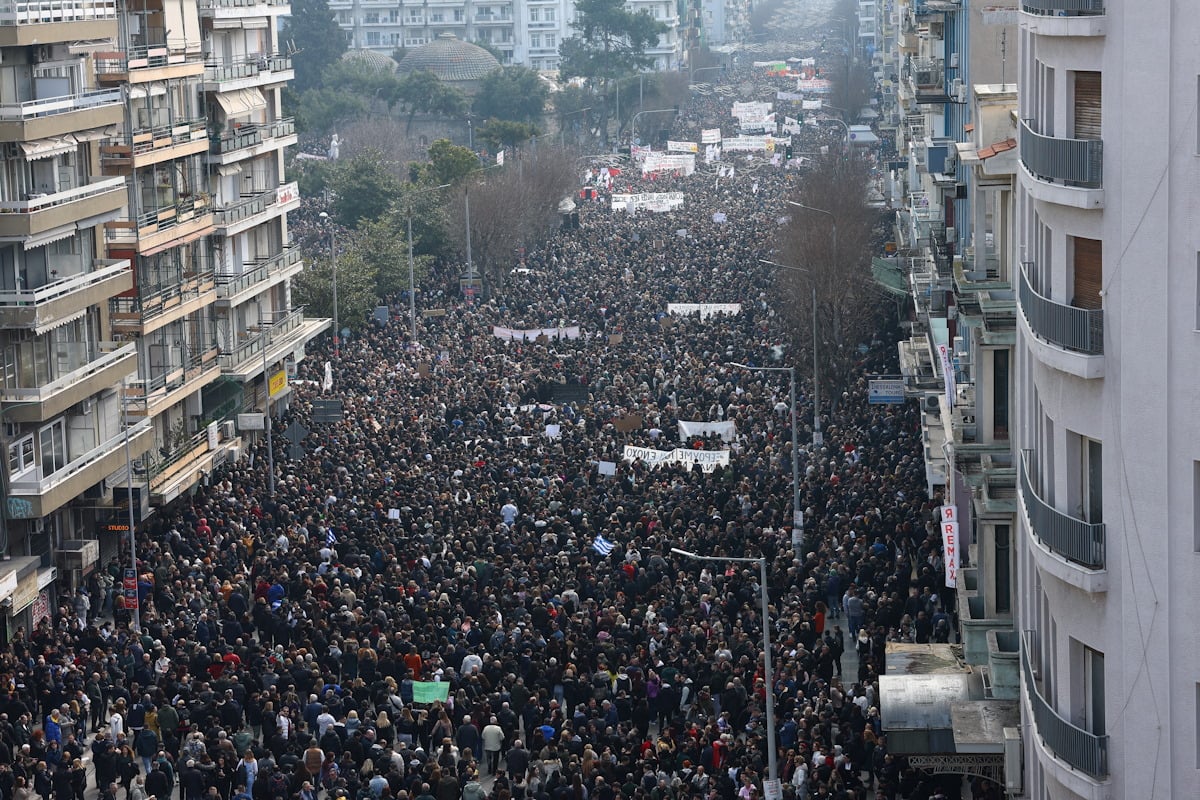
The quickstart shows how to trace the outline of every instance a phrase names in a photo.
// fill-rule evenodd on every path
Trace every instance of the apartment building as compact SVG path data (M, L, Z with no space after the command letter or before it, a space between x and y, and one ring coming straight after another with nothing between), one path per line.
M572 36L575 7L571 0L356 0L330 0L329 4L352 49L370 49L390 56L398 48L410 48L431 42L446 32L463 41L488 44L498 52L502 64L522 65L543 71L558 70L559 64L558 49L563 40ZM654 70L678 69L683 58L679 17L673 0L627 0L632 10L645 10L670 28L647 53L655 58Z
M0 430L8 454L0 518L0 614L0 635L47 618L52 610L58 569L67 569L66 580L75 580L99 558L96 542L87 542L113 499L106 479L125 464L126 434L134 456L147 452L154 444L149 420L135 419L127 431L122 414L121 382L137 376L137 346L115 341L109 330L109 302L133 287L130 257L106 250L106 226L124 215L127 179L104 170L103 144L121 125L126 111L121 88L97 80L95 51L117 37L119 13L114 0L35 0L0 6L0 284L0 342L5 370L0 395ZM56 554L68 551L73 554L61 563Z

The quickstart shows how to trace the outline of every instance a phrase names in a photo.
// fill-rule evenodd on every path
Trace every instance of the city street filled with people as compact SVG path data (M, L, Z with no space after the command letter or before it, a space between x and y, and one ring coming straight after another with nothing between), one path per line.
M877 706L887 641L929 641L949 630L933 511L940 499L927 497L916 406L867 404L867 375L896 371L893 330L860 343L860 375L822 404L824 444L812 446L812 382L788 349L777 276L758 262L772 257L794 171L763 156L738 156L685 177L580 165L596 199L578 199L579 222L525 253L502 282L469 301L458 295L459 263L434 272L418 306L418 342L410 343L407 299L394 298L390 322L356 327L335 358L328 342L301 362L288 409L275 421L273 493L264 436L247 442L243 459L217 469L193 494L155 512L137 534L138 632L120 591L128 554L105 566L36 630L18 632L0 654L0 798L7 800L268 800L430 800L761 799L768 774L766 696L773 691L779 775L786 798L920 797L921 776L889 753ZM787 373L744 368L798 363L802 529L793 531L792 446ZM730 97L713 93L680 114L676 134L695 140L700 128L729 124ZM666 212L611 209L610 193L682 192L683 207ZM342 422L314 420L311 404L320 397L343 400ZM671 314L668 304L741 304L736 313ZM767 559L769 620L761 615L759 566L729 559L761 557ZM281 431L295 421L310 431L295 459ZM799 150L836 143L837 132L813 126ZM626 460L626 447L685 452L677 458ZM773 685L765 685L763 622L771 629ZM445 700L426 701L430 683L444 684ZM539 332L527 338L495 335L495 329Z

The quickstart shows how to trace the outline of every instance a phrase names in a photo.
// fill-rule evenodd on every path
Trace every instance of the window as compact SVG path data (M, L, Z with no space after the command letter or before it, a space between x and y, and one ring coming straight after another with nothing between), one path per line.
M1072 678L1072 689L1071 693L1073 717L1075 724L1096 736L1102 736L1106 734L1104 654L1075 640L1071 640Z
M367 34L367 47L377 47L381 45L380 33L377 31L369 31Z
M555 22L556 18L555 9L551 8L546 8L548 9L544 9L544 20L547 22Z
M532 33L530 36L530 49L540 49L542 45L542 38L541 34L536 33Z
M1011 534L1009 525L996 525L993 532L994 542L994 572L995 612L1000 613L1006 613L1011 611Z
M1102 241L1072 236L1073 254L1073 290L1071 305L1085 309L1101 309L1103 305L1102 293L1103 287L1103 272Z
M461 9L454 10L454 22L460 22L464 21L465 17L465 11Z
M536 7L531 7L529 10L529 22L536 22L540 21L540 9Z
M993 438L997 441L1008 441L1009 435L1010 355L1008 349L998 349L993 352Z
M556 48L556 34L545 34L545 48L550 49Z
M10 480L17 480L35 467L35 457L34 438L33 434L29 434L9 444L9 466Z
M39 430L39 445L41 465L41 478L48 477L64 467L67 461L66 455L67 451L66 443L65 420L61 418Z

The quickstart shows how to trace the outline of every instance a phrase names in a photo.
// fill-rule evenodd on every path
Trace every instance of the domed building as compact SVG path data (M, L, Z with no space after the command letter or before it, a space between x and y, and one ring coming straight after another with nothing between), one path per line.
M374 71L380 73L397 71L398 65L395 60L382 53L366 49L349 49L341 57L343 61L356 63L370 68Z
M501 66L498 60L486 49L458 39L453 33L446 32L441 34L437 39L408 51L397 65L397 73L401 76L423 70L431 72L441 81L470 94L475 94L482 78Z

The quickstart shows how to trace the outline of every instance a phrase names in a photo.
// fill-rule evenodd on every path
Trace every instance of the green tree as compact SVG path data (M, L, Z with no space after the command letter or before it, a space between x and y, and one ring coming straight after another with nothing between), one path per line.
M367 256L368 248L364 247L359 237L355 235L337 255L338 315L340 326L353 329L365 324L377 303L377 266ZM297 301L306 306L306 313L316 317L333 317L333 292L334 268L327 251L307 256L308 268L293 279L293 291Z
M464 116L469 108L469 100L466 94L457 88L443 84L431 71L419 70L411 73L399 80L389 100L391 107L400 106L407 111L406 137L409 133L416 114L426 114L452 118Z
M549 95L549 90L545 82L536 71L522 66L513 66L495 70L484 77L474 101L473 111L478 117L536 124L542 118Z
M290 13L279 38L294 47L298 57L294 59L295 78L291 87L297 95L320 86L323 73L328 66L338 61L347 48L347 40L329 7L327 0L293 0Z
M499 119L491 119L478 129L476 136L481 141L488 145L489 149L498 150L507 147L517 147L528 140L537 133L537 128L530 124Z
M647 11L631 12L625 8L624 0L580 0L576 4L576 18L573 26L577 35L567 38L560 46L560 72L564 78L582 77L602 97L600 113L601 130L606 133L608 113L608 87L610 83L636 70L648 67L654 62L645 52L667 29L666 24L656 21Z
M384 215L401 194L401 183L388 167L378 150L368 149L359 152L351 158L340 160L333 169L327 184L334 194L332 212L337 222L346 227L358 227L364 221L374 220Z
M308 90L299 96L294 105L294 113L299 130L307 134L322 136L340 123L351 121L365 117L369 111L368 99L358 95L323 87Z
M431 185L454 184L480 167L477 156L468 148L453 144L449 139L438 139L433 142L429 149L429 161L424 170L424 177Z

